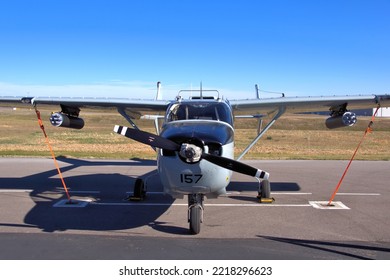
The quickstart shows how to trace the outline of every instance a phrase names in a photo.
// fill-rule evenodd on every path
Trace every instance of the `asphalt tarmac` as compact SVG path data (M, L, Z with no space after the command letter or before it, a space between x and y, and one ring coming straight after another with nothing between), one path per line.
M52 159L32 158L0 158L0 259L30 260L35 259L85 259L89 260L110 259L263 259L277 260L302 259L326 260L343 259L390 259L390 220L388 215L390 208L390 162L377 161L373 162L357 161L353 163L331 207L326 205L348 162L344 161L244 161L249 164L270 172L272 195L276 201L271 204L259 203L256 199L258 182L250 177L235 173L228 189L230 195L216 199L206 199L204 217L199 235L189 235L187 219L187 200L173 199L163 194L156 170L156 162L148 160L87 160L58 158L72 200L79 203L66 205L67 199ZM138 176L147 179L148 195L146 200L141 202L129 202L125 200Z

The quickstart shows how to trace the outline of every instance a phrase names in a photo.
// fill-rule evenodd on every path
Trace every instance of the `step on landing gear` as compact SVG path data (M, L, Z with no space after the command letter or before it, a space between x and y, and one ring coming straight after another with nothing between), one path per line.
M188 217L189 227L191 234L198 234L200 231L201 224L203 221L203 212L204 208L203 205L204 195L202 194L189 194L188 197Z

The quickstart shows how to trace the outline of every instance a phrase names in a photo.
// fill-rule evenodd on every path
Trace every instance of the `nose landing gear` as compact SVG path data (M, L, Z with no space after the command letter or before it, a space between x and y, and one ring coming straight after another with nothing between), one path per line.
M190 232L193 234L197 234L200 232L201 224L203 221L203 212L204 208L203 205L204 195L202 194L189 194L188 197L188 219Z

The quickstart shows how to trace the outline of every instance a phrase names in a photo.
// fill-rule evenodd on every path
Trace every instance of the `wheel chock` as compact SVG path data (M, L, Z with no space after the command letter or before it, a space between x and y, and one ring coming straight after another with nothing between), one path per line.
M129 201L141 201L144 200L140 197L137 197L133 196L129 198Z
M141 196L128 195L130 196L128 196L123 200L126 201L143 201L145 197L145 195L140 197Z
M276 200L272 197L270 198L264 198L260 196L257 196L258 202L261 203L272 203Z

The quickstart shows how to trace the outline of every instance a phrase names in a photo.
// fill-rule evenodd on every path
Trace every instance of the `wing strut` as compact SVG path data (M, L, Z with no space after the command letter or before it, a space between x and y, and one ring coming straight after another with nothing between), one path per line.
M131 125L134 129L141 130L138 127L133 121L130 116L126 113L124 109L120 107L118 107L117 110ZM156 148L154 147L151 148L156 151ZM156 130L157 128L157 123L156 125Z
M131 125L134 128L139 130L139 129L136 124L132 121L131 117L127 114L123 108L119 107L118 106L117 110Z
M237 161L241 160L242 158L260 139L276 121L278 119L285 113L286 109L284 106L279 108L277 112L273 118L267 125L264 129L261 130L257 136L245 149L237 159Z

